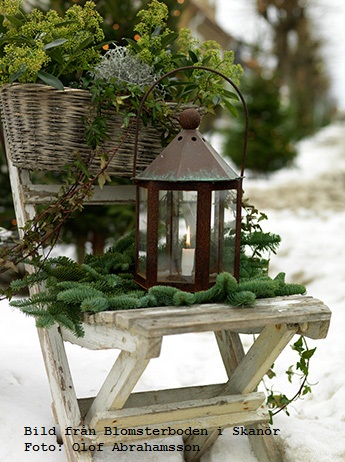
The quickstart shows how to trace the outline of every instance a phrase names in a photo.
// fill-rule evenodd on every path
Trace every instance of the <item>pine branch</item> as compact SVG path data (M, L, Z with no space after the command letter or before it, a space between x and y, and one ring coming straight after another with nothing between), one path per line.
M179 290L179 289L173 287L167 286L161 285L163 286L156 286L152 287L148 290L148 294L154 296L158 304L158 305L165 306L169 306L174 304L173 300L174 296Z
M124 295L120 295L120 296L109 298L108 303L109 301L109 309L114 310L130 309L135 308L139 308L140 306L140 300L137 298L132 296Z
M112 307L111 306L108 300L104 297L92 297L88 298L84 298L80 304L80 309L84 312L90 311L92 312L96 312L105 311Z
M80 304L86 299L96 298L99 297L103 298L103 293L100 291L84 284L78 289L68 289L61 292L57 295L57 300L61 301L68 304Z
M232 293L227 296L227 303L228 303L233 306L238 307L253 307L255 303L256 296L255 295L252 291L245 291L243 290L238 292Z

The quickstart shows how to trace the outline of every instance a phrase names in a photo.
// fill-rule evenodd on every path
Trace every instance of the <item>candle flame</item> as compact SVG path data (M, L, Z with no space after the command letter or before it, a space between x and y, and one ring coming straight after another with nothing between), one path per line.
M190 226L187 226L186 242L186 247L190 247L191 243L191 239Z

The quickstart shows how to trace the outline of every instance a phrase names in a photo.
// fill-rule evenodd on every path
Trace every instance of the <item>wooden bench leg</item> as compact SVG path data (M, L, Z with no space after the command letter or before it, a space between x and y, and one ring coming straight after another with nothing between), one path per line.
M231 331L218 331L214 332L227 375L229 379L241 360L245 355L242 343L239 334ZM200 446L200 451L196 452L190 451L185 453L184 457L186 462L198 462L200 459L213 444L219 436L218 430L210 431L210 434L206 437L190 437L185 439L185 444L196 445Z
M243 346L238 334L227 331L223 331L216 333L216 338L229 380L222 390L222 394L226 394L249 393L254 391L267 371L298 330L298 326L276 325L265 327L245 356ZM249 440L253 450L260 462L281 462L281 456L275 442L273 435L250 435ZM219 436L218 430L210 431L209 436L193 436L185 439L185 444L199 445L200 452L185 452L185 460L188 462L197 462L216 440ZM247 428L261 428L257 425L248 425Z
M75 442L73 436L64 434L67 427L77 428L82 425L82 421L79 407L71 375L69 367L63 340L61 335L57 326L54 326L49 329L38 329L39 337L52 397L54 411L61 433L68 462L92 462L92 456L89 451L79 452L72 448Z
M228 331L217 331L215 335L224 366L227 373L229 379L237 367L239 363L245 355L243 346L239 334L234 332Z
M102 412L123 408L138 381L145 370L149 362L152 357L158 357L160 353L162 338L158 338L138 342L137 350L134 352L129 352L122 350L94 400L85 418L85 422L92 426L97 419L96 415Z
M121 351L121 352L103 385L91 406L85 419L89 424L95 414L104 411L111 409L121 409L126 402L134 387L149 363L149 359L138 358L131 353Z
M264 328L247 353L239 363L224 388L223 393L246 393L254 391L266 373L286 346L290 341L298 330L298 326L294 325L290 326L283 324L278 325L269 325Z
M248 437L253 451L255 454L259 462L282 462L282 456L277 445L273 435L267 435L263 436L259 435L249 435ZM257 425L252 425L247 428L252 428L256 430L261 429L265 430L269 426L264 424L259 424Z
M282 462L282 456L272 435L258 436L257 434L248 436L252 449L258 460L258 462ZM198 452L189 451L185 453L184 457L186 462L199 462L201 458L219 437L218 429L210 433ZM195 437L185 441L185 444L195 444L200 445L202 442L200 436L197 440ZM269 426L265 424L258 424L256 425L251 425L245 428L252 429L264 429Z
M217 439L220 436L217 430L210 431L208 436L192 436L184 438L184 444L193 446L194 445L198 446L201 449L198 451L185 451L184 456L185 462L199 462L201 458Z

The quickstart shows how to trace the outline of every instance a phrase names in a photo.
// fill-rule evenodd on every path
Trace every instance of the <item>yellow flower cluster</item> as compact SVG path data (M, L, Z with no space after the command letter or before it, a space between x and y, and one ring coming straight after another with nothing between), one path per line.
M186 28L180 30L178 42L179 51L188 56L192 52L198 61L193 64L198 65L206 65L211 68L217 70L233 80L237 85L243 72L242 66L234 64L234 51L222 51L219 43L213 40L202 42L197 38L193 37L190 30ZM218 77L212 77L215 78L218 80ZM205 82L206 85L210 83Z
M87 1L84 6L74 5L66 11L65 16L61 17L54 9L45 13L36 9L27 14L22 13L21 18L16 21L6 20L6 16L17 12L22 0L1 0L1 10L5 16L4 26L7 30L2 37L3 45L3 55L0 59L0 83L18 81L23 83L36 82L38 72L43 71L52 75L58 79L64 75L72 75L75 71L80 73L98 62L102 56L96 45L105 38L101 26L103 19L95 9L96 5L91 1Z
M43 49L43 45L41 42L37 42L35 47L24 44L19 48L14 44L10 44L6 45L4 50L6 54L1 61L1 67L7 68L7 73L14 75L18 72L22 72L25 76L25 81L33 81L38 71L42 69L49 61L49 58ZM1 71L0 77L0 81L4 80L7 81L7 75L4 75Z
M9 15L13 15L17 14L24 0L0 0L0 14L4 16Z
M150 4L148 9L139 11L138 16L141 20L137 25L135 30L137 31L139 35L150 35L159 27L165 27L169 14L168 7L163 3L157 0L153 0Z
M166 48L164 41L165 37L169 36L172 32L166 25L169 13L167 6L163 3L157 0L152 0L148 9L139 11L138 16L140 18L140 22L136 25L135 30L138 34L137 47L136 51L138 55L139 59L151 66L159 62L159 68L164 68L166 71L171 69L171 54ZM157 35L157 30L161 31Z

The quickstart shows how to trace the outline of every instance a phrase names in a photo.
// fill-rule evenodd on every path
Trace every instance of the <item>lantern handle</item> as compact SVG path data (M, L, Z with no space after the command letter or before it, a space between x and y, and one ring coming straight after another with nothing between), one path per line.
M228 77L219 71L205 66L183 66L168 72L162 76L151 85L144 95L140 103L136 119L136 126L134 148L133 175L135 177L136 173L137 159L138 152L139 130L139 124L141 119L141 115L143 107L149 95L158 84L163 80L168 77L181 71L190 70L203 70L215 73L221 77L225 80L234 88L240 99L244 110L245 116L245 131L244 136L242 160L240 176L243 177L247 152L247 148L249 127L249 120L248 109L243 95L236 84Z

